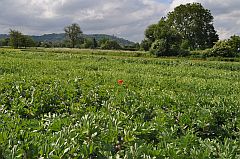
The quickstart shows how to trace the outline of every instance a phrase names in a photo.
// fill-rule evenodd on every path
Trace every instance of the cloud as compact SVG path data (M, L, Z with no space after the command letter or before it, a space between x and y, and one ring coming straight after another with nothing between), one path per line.
M90 1L82 0L29 0L31 1L24 0L2 0L0 8L0 29L6 33L11 28L20 30L27 34L38 34L57 32L63 32L64 25L65 26L75 22L80 24L80 25L84 33L100 33L113 34L135 41L140 41L143 37L143 33L147 26L159 20L164 15L167 5L163 3L152 0L101 0L92 0Z
M222 38L227 38L231 35L239 33L238 29L240 25L240 19L239 21L240 11L238 11L240 4L237 0L226 1L220 0L216 1L210 0L136 0L93 0L89 1L85 0L1 0L0 11L0 33L7 33L10 27L11 28L19 30L26 34L33 34L38 35L46 33L58 33L63 32L64 25L65 26L75 22L80 25L84 33L100 33L113 34L134 41L141 41L144 37L144 31L149 24L156 23L162 17L166 15L168 11L173 10L178 5L193 2L200 2L207 8L211 10L215 18L214 22L215 26Z

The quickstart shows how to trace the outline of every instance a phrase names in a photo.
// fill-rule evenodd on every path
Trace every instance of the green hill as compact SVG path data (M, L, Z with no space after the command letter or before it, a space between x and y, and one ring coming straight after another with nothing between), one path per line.
M108 39L116 41L121 45L125 46L132 45L135 43L128 40L111 35L103 34L84 34L83 36L86 38L94 38L98 41L100 41L102 39ZM63 41L65 37L65 34L63 33L55 34L57 33L53 33L51 34L46 34L39 36L32 35L31 37L36 41L49 41L54 42L59 41ZM0 39L9 37L9 35L5 34L0 34Z

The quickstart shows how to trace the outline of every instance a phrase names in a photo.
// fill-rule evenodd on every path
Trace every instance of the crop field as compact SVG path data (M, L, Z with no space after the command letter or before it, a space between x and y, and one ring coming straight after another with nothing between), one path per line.
M0 49L0 159L23 159L92 159L97 158L101 159L116 158L134 159L167 158L171 159L202 158L225 158L232 159L240 157L240 63L235 62L203 61L199 60L159 58L153 58L144 53L118 52L102 52L86 50L66 50L42 49L22 50Z

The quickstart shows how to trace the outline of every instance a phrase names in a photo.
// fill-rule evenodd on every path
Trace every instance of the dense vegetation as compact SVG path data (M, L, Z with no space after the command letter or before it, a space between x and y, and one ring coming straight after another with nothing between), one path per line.
M157 24L153 24L148 27L145 32L145 38L142 45L145 50L151 50L152 53L158 56L172 56L177 55L186 54L186 52L190 50L205 49L213 47L214 43L218 41L218 35L217 35L213 25L213 17L209 10L205 9L200 3L187 3L189 4L177 6L173 11L168 13L167 17L163 17Z
M61 49L12 50L8 49L0 49L0 158L25 158L121 158L240 158L240 108L240 87L239 83L240 75L240 63L232 63L208 61L198 61L182 59L167 59L145 58L145 53L97 51Z

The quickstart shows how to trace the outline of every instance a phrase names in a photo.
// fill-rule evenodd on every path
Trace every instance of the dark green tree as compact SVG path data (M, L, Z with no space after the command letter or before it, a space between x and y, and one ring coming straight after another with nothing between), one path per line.
M67 26L64 28L65 33L66 37L69 41L71 45L72 48L75 48L76 44L81 41L81 37L83 32L81 30L80 26L78 24L74 23L74 24Z
M168 23L165 19L166 18L162 18L159 22L158 24L151 25L146 29L145 34L145 39L150 45L151 43L151 47L150 51L155 55L160 56L169 56L178 55L180 51L180 46L182 41L182 37L180 33L175 30L175 29L170 27Z
M214 28L213 23L213 17L211 14L210 10L206 9L199 3L189 3L185 5L181 5L177 7L173 11L168 14L168 21L170 26L175 29L180 33L182 34L183 38L184 41L188 41L189 46L191 50L198 49L202 49L211 48L214 44L214 43L218 41L219 38Z
M24 48L30 47L34 47L36 44L34 40L29 36L26 35L22 35L20 39L20 47L26 47Z
M0 46L9 46L10 44L10 38L3 38L5 39L0 39Z
M145 38L144 41L143 39L140 45L140 49L145 51L149 51L151 47L152 42L148 39Z
M93 45L93 39L89 38L85 38L84 41L83 45L81 46L84 48L93 48L94 43Z
M94 37L93 39L93 47L91 48L96 49L98 47L98 43L96 39Z
M20 32L19 31L10 29L9 36L10 34L10 46L11 46L16 49L20 47L21 47L22 43L21 45L22 42L23 34Z
M101 49L108 50L119 50L123 48L115 41L111 40L108 40L104 43L102 43L101 48Z
M158 26L158 24L153 24L149 26L148 27L145 31L145 38L151 43L153 43L156 39L156 35L155 37ZM165 18L161 19L164 20L164 19Z
M216 43L211 50L210 55L211 56L229 57L236 57L240 55L239 53L240 51L240 37L235 35L234 35L230 37L230 39L225 40L221 40Z
M213 47L211 50L210 55L210 56L214 56L217 57L217 56L222 57L235 57L236 55L236 54L233 49L229 44L229 41L227 40L221 40L223 41L218 41Z
M237 53L238 52L240 52L240 36L234 35L232 36L231 36L229 40L228 39L229 44L233 50L233 51Z

